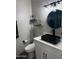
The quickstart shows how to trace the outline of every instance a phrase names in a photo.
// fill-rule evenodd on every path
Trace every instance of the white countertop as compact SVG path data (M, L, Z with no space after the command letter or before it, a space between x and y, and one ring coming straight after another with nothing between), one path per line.
M58 49L62 51L62 42L60 42L56 45L54 45L48 42L41 40L41 36L37 36L39 37L34 38L34 40L38 41L51 47L57 48Z

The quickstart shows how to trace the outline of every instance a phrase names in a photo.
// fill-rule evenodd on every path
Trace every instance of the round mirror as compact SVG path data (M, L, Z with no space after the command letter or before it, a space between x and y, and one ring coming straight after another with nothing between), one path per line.
M47 19L47 23L51 28L56 29L61 27L62 17L62 11L61 10L57 10L55 11L51 11L48 15Z

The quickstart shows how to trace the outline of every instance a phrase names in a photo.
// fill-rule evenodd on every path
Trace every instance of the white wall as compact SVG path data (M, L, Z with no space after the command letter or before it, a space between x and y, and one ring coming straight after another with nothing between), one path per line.
M55 0L32 0L32 12L40 21L41 19L41 22L43 26L43 32L51 32L52 29L48 26L46 20L47 20L47 16L49 13L50 12L55 9L61 9L59 10L63 9L60 7L62 7L62 3L58 4L56 7L52 7L50 6L46 8L44 7L43 6L50 3L54 1L57 1ZM62 32L61 28L57 30L57 34L60 35L61 35L61 30Z
M16 41L16 53L19 54L24 50L24 47L28 44L25 45L21 42L24 40L29 40L30 38L30 24L29 23L30 17L32 13L31 4L31 0L16 0L16 18L18 26L19 37Z

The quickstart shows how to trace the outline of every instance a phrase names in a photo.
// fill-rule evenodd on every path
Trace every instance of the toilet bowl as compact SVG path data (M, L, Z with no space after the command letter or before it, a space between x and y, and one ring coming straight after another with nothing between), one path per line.
M25 47L25 51L29 53L33 51L34 51L35 47L35 44L33 43L31 44L30 44Z
M30 44L25 47L25 52L28 53L28 59L33 59L34 57L34 56L35 44L33 43Z

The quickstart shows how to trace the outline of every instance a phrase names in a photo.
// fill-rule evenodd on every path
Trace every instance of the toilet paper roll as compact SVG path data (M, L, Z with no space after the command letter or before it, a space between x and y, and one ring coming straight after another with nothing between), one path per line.
M23 40L23 42L25 45L28 41L29 40Z

